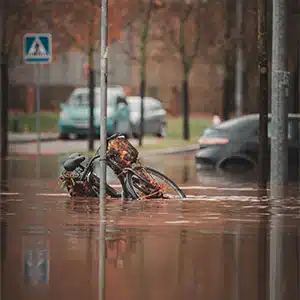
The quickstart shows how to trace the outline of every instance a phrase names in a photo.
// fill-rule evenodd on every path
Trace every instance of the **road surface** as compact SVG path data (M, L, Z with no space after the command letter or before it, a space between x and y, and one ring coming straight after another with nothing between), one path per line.
M41 142L41 154L57 154L62 153L83 152L88 151L88 140L57 140L54 141ZM36 141L31 143L14 143L10 144L10 152L20 154L37 154L37 145ZM94 147L95 151L100 145L100 139L95 140ZM156 141L152 139L144 139L144 144L150 144ZM130 141L135 147L138 143L138 141L130 138Z

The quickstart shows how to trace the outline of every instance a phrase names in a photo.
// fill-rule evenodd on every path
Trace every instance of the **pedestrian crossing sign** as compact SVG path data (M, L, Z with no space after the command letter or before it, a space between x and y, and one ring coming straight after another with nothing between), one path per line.
M27 63L31 63L46 64L51 63L52 57L52 41L51 34L25 34L24 37L23 49L24 51L24 62Z

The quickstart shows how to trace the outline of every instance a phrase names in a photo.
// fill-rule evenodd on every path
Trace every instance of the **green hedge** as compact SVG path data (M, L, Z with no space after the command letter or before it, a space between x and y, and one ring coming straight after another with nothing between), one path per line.
M27 130L30 132L35 132L36 128L36 114L20 114L16 115L9 115L9 130L13 132L13 121L16 120L18 121L20 132L23 132ZM58 127L59 113L55 112L40 112L41 132L58 132ZM211 120L209 119L197 117L192 117L189 122L190 126L190 134L191 138L195 137L199 137L203 132L206 127L211 126ZM177 138L181 139L183 130L183 122L182 118L169 118L167 122L168 133L168 137L173 138Z
M14 121L17 121L19 129L19 132L35 132L36 130L36 114L22 114L18 115L10 115L9 118L9 131L15 131L13 127L14 127ZM58 130L58 124L59 114L55 112L43 112L41 113L40 114L40 127L42 132L57 132Z

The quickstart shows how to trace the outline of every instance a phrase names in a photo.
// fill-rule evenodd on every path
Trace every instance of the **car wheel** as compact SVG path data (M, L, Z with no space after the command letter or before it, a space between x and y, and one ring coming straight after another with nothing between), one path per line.
M59 139L62 140L68 140L69 139L69 135L67 134L60 133L59 135Z
M157 134L158 137L166 137L167 135L167 128L166 124L162 123L161 124L159 130L159 132Z
M86 140L88 137L88 135L80 134L76 137L81 140ZM95 138L96 138L96 137L95 136Z
M223 170L224 171L231 172L235 172L239 173L252 170L255 169L256 165L255 162L249 159L247 159L243 157L232 157L225 160L221 163L219 164L217 168L219 168Z

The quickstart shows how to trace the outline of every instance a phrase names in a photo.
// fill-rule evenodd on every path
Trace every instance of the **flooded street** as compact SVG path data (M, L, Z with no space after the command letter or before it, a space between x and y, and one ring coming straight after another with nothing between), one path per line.
M188 198L182 201L166 200L136 201L122 201L112 200L107 203L105 213L105 222L99 221L99 204L97 199L70 199L64 190L57 188L57 181L64 156L42 156L38 162L40 169L36 171L37 160L35 156L19 157L8 162L8 186L1 198L1 233L2 299L72 299L100 299L100 286L104 287L105 300L119 299L130 300L204 299L208 300L299 299L300 291L300 240L298 187L291 187L286 198L274 200L271 204L267 197L260 195L255 188L255 178L254 174L228 176L211 171L197 171L194 162L194 156L150 157L144 160L146 164L166 174L184 189ZM105 228L105 273L99 271L99 260L103 254L100 247L104 243L100 239L100 231Z

